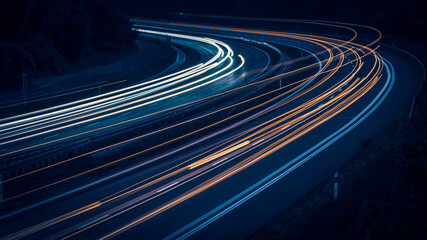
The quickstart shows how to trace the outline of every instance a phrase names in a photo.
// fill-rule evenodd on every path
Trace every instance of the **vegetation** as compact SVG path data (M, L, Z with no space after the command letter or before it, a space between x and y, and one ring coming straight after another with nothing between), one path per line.
M0 89L8 90L19 87L20 81L16 81L22 73L30 73L47 71L62 72L66 70L67 64L75 62L85 57L95 55L101 51L117 51L121 45L131 44L134 38L129 22L129 18L116 10L112 0L16 0L3 4L0 10Z

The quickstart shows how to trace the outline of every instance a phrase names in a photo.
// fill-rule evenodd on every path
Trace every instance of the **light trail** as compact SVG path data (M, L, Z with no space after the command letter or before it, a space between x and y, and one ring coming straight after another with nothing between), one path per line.
M359 119L384 93L385 89L390 86L390 71L387 65L387 81L383 78L384 62L376 51L377 47L370 48L379 38L366 45L356 43L357 32L349 26L344 26L337 23L304 21L305 24L325 25L331 27L341 27L355 33L349 40L344 40L317 35L205 26L186 24L175 24L171 26L182 26L195 29L214 29L218 31L241 33L250 33L278 37L286 41L290 39L297 41L302 48L313 44L319 49L314 55L315 63L302 64L311 58L292 59L294 63L303 65L299 67L266 79L217 94L206 98L211 99L228 94L240 95L248 89L260 91L237 102L148 133L86 153L66 160L4 181L6 183L29 176L128 142L134 141L192 124L201 126L189 129L180 136L170 138L158 144L141 149L109 162L22 194L16 197L25 197L26 194L59 184L131 158L136 159L145 153L192 136L196 138L174 149L162 153L132 167L133 171L150 163L171 158L182 153L181 161L168 165L151 175L87 205L17 232L4 238L11 239L26 237L65 222L70 221L70 225L48 238L71 238L87 232L120 216L124 216L132 210L143 209L143 213L103 235L100 239L109 239L141 224L220 184L262 162L279 150L309 134L341 113L350 109L361 99L369 99L370 92L376 97L357 115ZM32 120L37 128L58 121L58 125L67 123L67 127L98 120L154 103L196 90L230 75L242 68L245 63L244 57L238 54L238 61L233 60L233 51L227 44L210 38L209 42L218 49L216 59L209 63L197 65L180 73L164 78L151 81L149 85L136 90L131 87L128 95L120 90L113 95L104 94L105 99L95 98L49 109L59 115L53 116L43 111L8 119L12 122L3 121L0 125L0 138L13 137L30 133ZM189 231L183 238L188 236L215 220L210 213L172 234L173 238ZM284 84L282 88L277 87L262 91L258 86L269 86L293 76L292 82ZM56 131L62 127L58 127L54 130L49 130L27 136L27 138ZM236 195L232 202L241 199L251 191L252 187L243 194ZM214 212L226 213L231 202ZM164 32L167 24L157 21L158 27ZM152 30L138 30L152 34L167 34ZM217 116L223 116L213 122L199 123ZM316 67L320 68L304 77L298 76L310 71ZM286 168L279 168L280 172L288 171L291 165L285 163ZM178 37L182 34L167 32L168 36ZM111 180L114 176L108 176L99 182ZM129 171L125 170L121 173L115 173L115 178ZM195 230L189 230L197 224L203 224ZM268 180L263 180L254 185L258 186ZM66 122L68 117L77 123ZM205 146L197 150L190 150L198 146ZM220 141L210 142L222 136ZM41 113L43 117L33 116ZM80 108L77 104L86 104ZM89 218L83 216L92 213ZM82 218L76 222L70 220ZM377 94L377 87L382 90ZM301 163L291 163L296 166ZM203 137L198 136L207 132Z
M116 161L112 162L101 167L104 167L114 163L116 163ZM125 158L117 161L121 161L123 160L127 158ZM55 165L51 165L51 166L55 166L59 164L53 164ZM35 171L36 172L44 169L45 168ZM77 175L73 177L81 176L80 175L80 174ZM71 158L73 159L69 159L72 160L77 159L75 158ZM98 168L94 168L96 169L92 169L95 170L100 169ZM28 174L23 174L25 175L21 175L24 176ZM64 161L62 163L66 162L68 161ZM14 178L13 179L9 179L9 180L13 180ZM141 152L137 154L143 153ZM134 156L136 155L132 155L130 156ZM65 179L63 180L67 180L69 179ZM111 145L110 147L112 147ZM145 152L144 150L143 152ZM92 151L91 153L93 153ZM8 181L7 179L6 181ZM62 182L61 180L60 182Z
M0 144L6 144L26 139L73 126L124 112L150 104L187 92L188 90L173 94L166 97L159 98L158 97L182 89L195 85L223 72L232 65L232 51L227 45L215 40L197 38L174 34L169 34L170 36L202 41L209 42L219 50L216 56L206 63L189 71L185 72L181 75L152 84L150 84L160 80L159 78L137 86L149 85L132 91L131 91L83 104L50 113L15 121L0 125L1 131L8 131L9 134L0 134L0 139L6 137L14 139L8 141L0 142ZM161 91L167 88L198 76L224 63L227 60L231 60L231 62L224 68L218 70L207 76L184 85L165 91ZM18 138L17 136L29 133L33 131L38 131L42 129L40 122L46 123L45 128L54 126L101 114L101 116L71 124L39 133ZM122 108L152 99L157 97L157 100L153 100L145 103L119 110L118 109ZM220 44L228 50L225 56L222 49L216 44ZM10 131L20 127L19 132L10 135ZM143 98L140 97L157 91L159 93ZM26 132L24 127L31 124L31 130ZM223 56L220 61L212 64L213 60L217 59L221 56ZM89 111L97 110L105 107L105 110L90 113ZM193 90L207 84L202 84L189 90ZM66 118L74 117L67 121L58 121ZM153 34L163 34L165 33L151 32ZM105 113L117 110L113 113L105 114ZM52 119L59 122L53 124ZM77 118L76 113L82 116ZM30 121L30 123L22 123ZM148 91L144 90L151 89Z

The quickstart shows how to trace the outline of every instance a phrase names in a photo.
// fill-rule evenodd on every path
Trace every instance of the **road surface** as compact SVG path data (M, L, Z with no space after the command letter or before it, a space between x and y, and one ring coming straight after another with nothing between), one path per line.
M213 26L182 24L173 25L154 21L137 23L151 28L137 28L145 34L165 34L179 38L184 32L187 38L212 41L211 58L215 69L197 72L195 79L201 74L240 72L247 62L245 55L260 55L265 57L241 72L229 74L195 97L185 92L181 94L190 102L212 95L219 96L228 92L237 92L238 100L203 112L196 116L159 131L170 134L168 140L180 143L168 148L162 148L153 155L145 156L143 146L134 152L124 153L126 159L131 158L134 164L46 199L20 208L2 212L1 236L7 239L25 238L76 239L140 238L149 239L237 239L247 237L264 223L297 200L347 160L360 148L363 141L376 134L402 113L406 114L423 73L413 58L396 49L382 46L378 48L378 37L367 43L354 37L343 38L318 35ZM292 62L292 67L281 69L269 61L271 53L256 47L261 40L279 49L287 49L290 57L282 67ZM173 89L169 94L181 91L181 87L198 81L193 80L172 85L148 85L157 94ZM10 132L12 126L24 127L23 122L33 124L33 118L38 120L39 114L5 121L4 130ZM362 26L333 23L301 21L306 24L358 30L367 30ZM270 73L246 84L231 82L242 81L242 73L250 73L252 69L261 69L252 74ZM180 142L181 137L175 137L174 132L185 131L190 137ZM247 45L230 39L243 37L254 42ZM205 63L194 68L199 70L211 64ZM110 124L114 117L108 118L102 124ZM166 99L165 104L180 104Z

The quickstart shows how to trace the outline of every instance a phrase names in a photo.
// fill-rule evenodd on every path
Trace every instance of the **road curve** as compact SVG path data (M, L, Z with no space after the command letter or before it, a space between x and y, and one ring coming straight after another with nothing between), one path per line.
M110 162L132 161L131 165L106 173L71 188L10 210L3 210L1 218L1 236L5 239L36 238L62 239L75 238L124 239L137 237L147 239L226 239L245 238L273 216L297 200L342 164L359 149L361 141L375 134L398 114L407 108L421 78L419 69L413 63L413 59L393 48L379 46L380 32L369 27L328 22L298 21L299 24L343 30L346 35L332 37L328 35L225 27L135 20L135 31L174 38L178 41L198 41L197 45L211 53L207 61L194 67L123 90L37 112L1 120L2 145L6 145L44 135L43 131L58 131L69 127L72 131L62 133L72 137L75 125L98 121L107 126L118 121L114 116L130 108L139 109L145 103L166 102L157 109L148 109L138 115L129 114L130 119L141 117L151 111L158 112L171 108L178 112L189 105L203 101L202 109L169 124L140 134L131 139L134 144L125 152L121 151L106 162L77 174L76 176L108 168ZM101 150L95 150L27 173L5 179L5 185L63 166L69 162L96 156ZM60 179L12 197L17 200L28 197L34 192L55 187L66 181ZM357 37L358 31L368 31L375 36L369 41ZM116 143L99 147L102 151L125 144L117 139ZM265 57L252 66L249 60L259 55ZM403 75L413 76L414 81L409 84L402 80ZM30 141L29 145L20 148L28 148L40 144ZM6 199L2 204L10 204L11 200ZM245 53L253 56L246 60Z

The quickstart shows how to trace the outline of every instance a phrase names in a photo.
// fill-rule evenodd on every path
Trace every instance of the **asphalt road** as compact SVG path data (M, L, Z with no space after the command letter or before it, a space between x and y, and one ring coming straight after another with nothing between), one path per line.
M250 103L254 108L246 114L238 111L231 113L227 122L186 143L158 154L150 159L134 155L135 165L103 179L40 205L1 220L1 235L9 239L24 237L39 239L73 238L80 239L104 238L185 239L241 239L248 236L270 219L304 195L359 150L363 142L376 134L401 114L408 114L413 95L424 74L413 58L396 49L383 46L375 53L362 45L349 43L338 39L325 39L305 36L296 36L291 34L279 38L285 46L305 49L307 57L315 55L318 62L314 64L317 73L295 84L295 79L288 83L286 76L290 71L284 73L283 88L273 90L261 101ZM256 59L261 55L259 49L230 42L231 49ZM224 85L243 73L239 72L233 78L226 77L213 88L206 90L205 95L216 89L220 92L240 85ZM266 56L244 70L264 68L268 61ZM323 47L330 50L325 52L318 50ZM277 43L278 38L270 41Z

